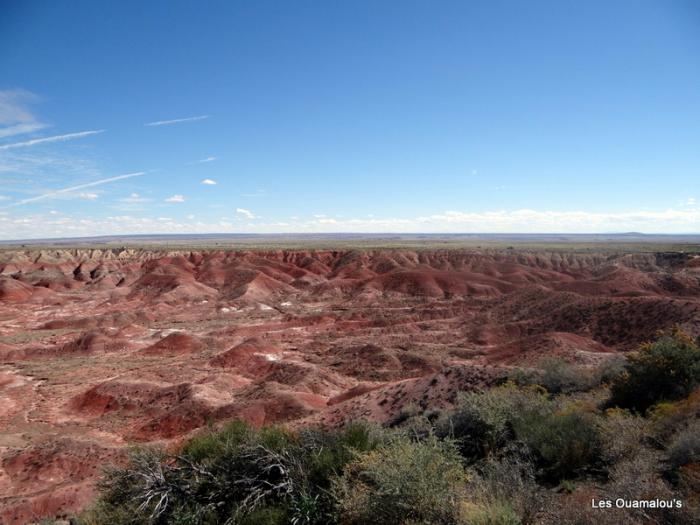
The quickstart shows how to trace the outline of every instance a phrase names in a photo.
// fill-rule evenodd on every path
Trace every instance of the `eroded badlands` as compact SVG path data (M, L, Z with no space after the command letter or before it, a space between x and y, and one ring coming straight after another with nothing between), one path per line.
M8 251L0 253L0 522L23 523L45 514L70 513L90 501L103 466L120 461L128 444L156 442L170 447L199 428L230 418L243 418L257 425L273 423L339 425L352 418L386 422L407 405L448 406L458 391L483 387L503 379L512 366L529 366L552 354L574 362L595 364L654 336L657 331L677 324L697 336L700 317L700 256L646 253L626 255L504 251L375 251L164 252L125 250Z

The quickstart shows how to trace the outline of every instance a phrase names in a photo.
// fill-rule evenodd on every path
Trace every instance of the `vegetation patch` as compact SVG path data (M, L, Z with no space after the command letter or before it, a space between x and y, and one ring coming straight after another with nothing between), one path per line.
M452 409L427 412L416 406L409 407L385 427L359 422L335 431L310 428L294 431L280 427L255 429L238 420L194 438L173 453L152 449L134 449L129 465L108 471L100 485L100 499L76 521L85 524L341 524L429 524L488 525L647 523L698 524L700 483L700 389L693 390L696 343L677 331L641 348L609 388L599 379L573 389L511 382L479 392L462 393ZM680 508L620 508L611 513L591 511L590 500L599 499L682 501ZM660 390L636 403L628 403L640 377L654 379ZM668 373L679 379L672 389L667 380ZM593 370L590 377L601 377L601 372Z

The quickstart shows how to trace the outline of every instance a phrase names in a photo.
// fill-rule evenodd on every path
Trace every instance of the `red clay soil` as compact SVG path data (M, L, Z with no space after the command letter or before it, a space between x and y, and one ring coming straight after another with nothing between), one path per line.
M606 254L447 250L162 252L130 250L1 251L0 257L0 522L13 524L73 513L90 501L103 465L120 460L129 443L173 445L206 425L240 417L255 425L274 424L339 426L357 418L389 422L409 405L431 408L450 406L460 391L479 389L500 381L513 366L531 366L550 355L590 366L652 338L657 331L679 325L695 336L700 333L700 257L680 254Z
M203 343L197 338L185 333L177 332L168 335L156 343L142 350L144 355L153 355L160 356L182 354L189 354L199 352L204 348Z

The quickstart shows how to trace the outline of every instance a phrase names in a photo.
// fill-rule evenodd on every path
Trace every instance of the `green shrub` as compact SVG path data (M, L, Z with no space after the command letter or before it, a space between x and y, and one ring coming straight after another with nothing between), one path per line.
M98 486L104 495L96 508L101 523L110 523L119 524L152 522L157 523L165 522L163 518L167 515L167 505L171 494L178 491L181 480L177 472L164 462L166 457L162 451L154 449L135 449L130 452L130 465L126 468L109 468Z
M625 367L625 372L612 382L610 405L646 412L649 408L660 401L681 399L689 395L694 388L700 385L700 349L691 338L676 329L653 343L643 345L636 355L631 355Z
M520 370L513 375L515 383L522 386L533 385L540 385L552 394L566 393L589 390L598 383L595 369L569 363L560 358L554 357L545 357L538 362L536 369L526 371Z
M488 524L510 523L527 524L534 523L542 498L542 492L536 483L534 466L526 459L513 454L500 459L490 458L469 470L468 495L469 503L465 506L466 520L469 524L481 523Z
M596 372L597 378L599 384L608 384L615 380L623 374L625 370L625 366L627 362L627 358L623 355L616 354L608 357L598 365Z
M660 468L660 452L650 449L641 449L636 456L631 456L620 461L611 467L609 471L609 482L604 488L603 495L609 499L622 498L629 500L659 499L670 500L681 497L662 479ZM627 523L663 523L673 524L696 523L698 521L687 521L686 509L628 509L622 514L627 516ZM688 502L684 501L684 507Z
M459 502L464 490L465 475L458 452L451 442L431 437L424 441L418 442L403 438L397 438L390 443L362 456L347 466L345 474L334 482L333 492L338 502L341 523L388 525L413 523L440 524L456 523L458 514Z
M601 454L602 460L611 465L636 456L644 449L651 437L650 426L648 421L642 417L623 409L608 409L601 421L600 430L602 447Z
M194 437L187 442L182 450L182 454L186 456L193 461L199 461L214 460L235 449L248 440L254 435L254 431L244 422L239 420L235 420L224 426L220 431L214 432L208 432Z
M108 471L102 483L100 501L82 517L84 522L92 524L180 523L184 524L233 523L292 523L296 525L332 523L336 504L331 495L331 480L342 475L346 465L357 459L358 455L376 448L387 441L387 433L375 425L360 423L350 425L340 431L306 429L297 434L278 427L268 427L256 430L241 422L232 422L219 431L204 433L193 438L176 454L169 455L153 450L134 450L129 465Z
M546 475L557 480L578 475L585 469L594 465L600 460L601 441L597 418L592 414L575 408L549 414L543 417L533 414L524 414L515 416L513 424L516 436L525 443L536 456Z
M465 504L462 511L463 520L470 525L522 525L522 522L515 511L510 507L508 503L497 501L481 504Z
M455 411L444 413L436 422L436 436L455 438L463 456L470 461L475 461L495 452L504 446L514 438L512 424L514 418L529 415L529 417L543 417L552 411L552 404L547 398L546 394L541 388L533 387L520 388L511 383L485 391L465 393L460 396Z
M468 393L461 396L454 411L446 414L439 419L436 428L436 436L454 438L460 447L460 451L467 460L473 462L493 454L501 453L506 446L519 442L525 445L532 454L545 476L556 479L568 476L577 475L587 468L599 462L601 442L598 418L589 410L573 405L562 411L557 400L550 399L540 386L518 387L512 383L481 392Z
M341 475L345 466L356 458L358 454L373 450L383 443L388 439L387 433L377 426L364 423L353 423L339 431L331 431L316 429L306 429L301 432L300 439L303 450L304 462L307 466L306 471L307 482L317 487L328 488L333 477Z
M97 523L223 523L231 516L241 519L260 508L275 505L286 506L303 487L303 471L296 437L283 429L273 427L256 431L241 423L232 423L220 432L199 436L190 441L179 454L169 455L154 451L138 450L131 454L129 466L108 471L100 487L102 496L98 506L100 519Z
M610 356L597 366L588 366L570 363L558 357L546 357L540 360L535 369L516 369L510 376L513 382L520 386L539 385L545 388L550 394L565 394L577 392L586 392L602 384L608 383L620 375L624 369L625 358L621 356Z
M689 396L681 400L672 402L668 401L658 403L648 410L647 417L650 422L651 430L654 438L658 441L667 444L675 433L685 428L689 421L700 419L700 388L696 388Z
M388 427L395 427L401 425L409 419L418 416L423 412L419 406L413 403L409 403L401 408L391 419L388 423Z
M681 430L674 435L667 450L667 457L668 463L672 470L676 470L685 465L692 463L700 462L700 421L697 420L690 423L685 429Z
M288 511L286 508L277 506L265 506L254 510L238 520L237 525L286 525L290 523L290 519Z

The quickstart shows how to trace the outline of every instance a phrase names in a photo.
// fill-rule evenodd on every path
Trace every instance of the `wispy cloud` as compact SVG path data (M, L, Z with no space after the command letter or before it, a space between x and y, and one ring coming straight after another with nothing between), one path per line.
M127 197L120 199L119 198L119 202L130 204L136 204L141 203L150 202L151 199L144 197L139 194L134 192Z
M236 208L236 213L240 215L244 216L249 219L254 219L255 215L249 210L241 208Z
M327 217L321 219L264 222L260 220L246 224L244 228L222 218L218 221L206 222L194 221L187 215L187 221L164 220L154 217L126 215L82 218L56 214L31 214L20 216L0 213L0 239L12 239L148 233L216 233L229 232L252 233L279 233L283 232L334 233L346 232L363 233L401 232L414 233L574 233L641 231L648 233L700 233L700 209L677 209L651 211L607 212L524 210L473 212L447 211L439 214L409 217L363 218L336 219Z
M190 164L197 164L213 162L213 161L217 160L218 157L214 156L210 156L193 162Z
M121 180L127 179L144 175L146 172L135 172L99 180L88 183L78 185L51 191L40 195L15 202L6 207L14 207L38 201L57 197L90 187L93 187Z
M150 122L145 124L145 126L158 126L171 125L181 123L197 121L202 120L209 118L209 115L201 115L197 116L182 118Z
M78 198L85 200L94 200L98 199L99 195L97 193L87 192L82 192L78 194Z
M216 185L217 183L216 181L212 179L206 178L201 181L201 184L206 185Z
M28 90L0 90L0 138L4 138L16 135L30 133L47 127L47 125L39 121L27 107L28 103L39 98Z
M23 123L5 127L0 129L0 138L4 138L20 134L24 134L34 132L47 127L46 125L39 123Z
M34 145L46 143L59 142L76 139L98 134L102 133L106 130L88 130L90 131L85 131L52 136L34 139L26 141L8 144L0 145L0 150L6 150L10 149L34 146Z
M185 198L183 195L177 194L165 199L165 202L172 203L181 203L185 202Z

